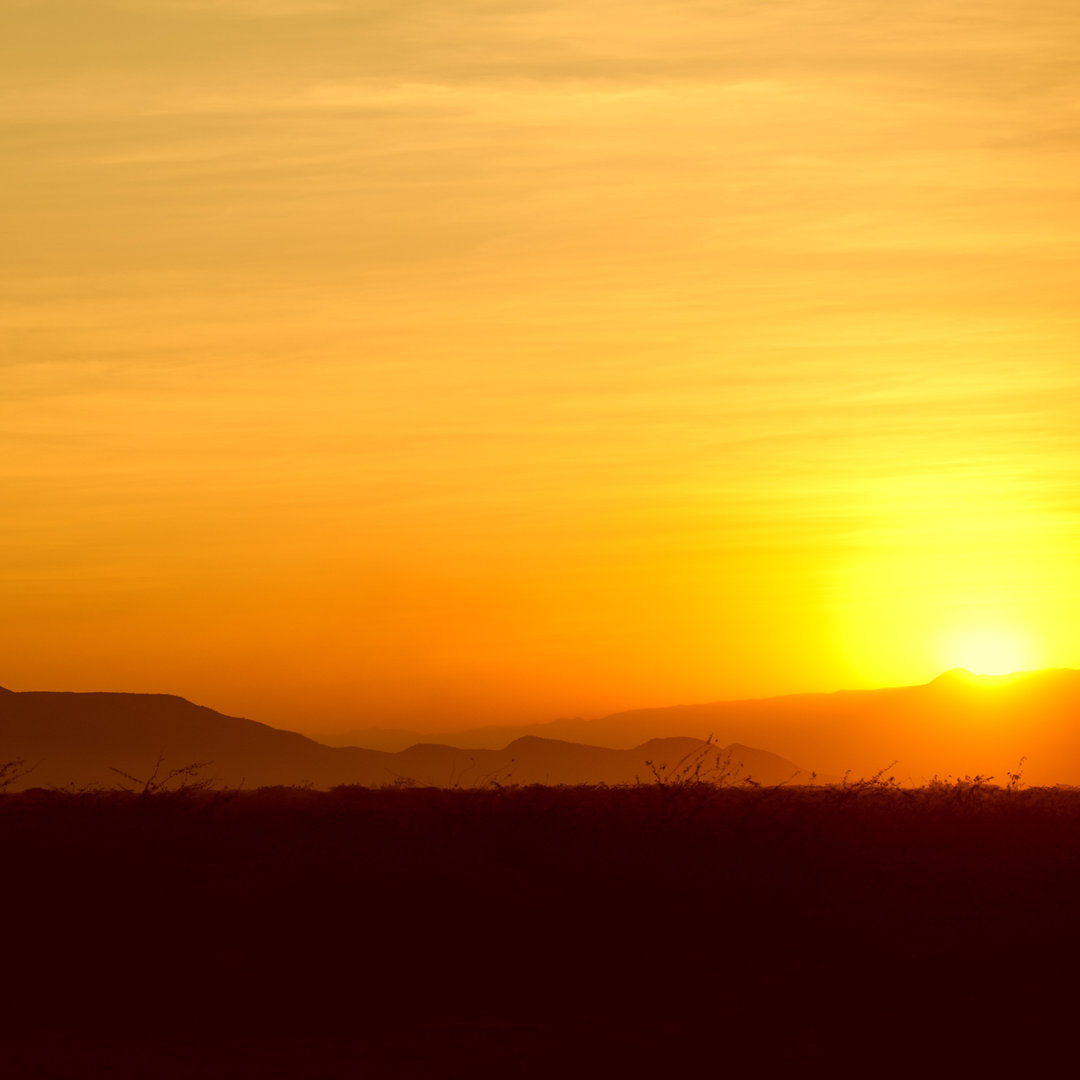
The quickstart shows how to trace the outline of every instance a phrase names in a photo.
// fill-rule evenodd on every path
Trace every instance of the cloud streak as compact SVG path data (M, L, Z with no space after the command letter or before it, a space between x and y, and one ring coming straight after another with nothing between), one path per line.
M838 685L847 648L870 683L921 676L920 627L904 604L935 610L933 584L959 574L948 603L975 606L1064 583L1039 614L1064 652L1080 643L1063 628L1077 597L1062 554L1075 530L1075 253L1079 235L1074 8L1059 2L839 3L116 3L39 0L14 6L0 49L7 221L0 263L3 402L0 478L11 495L6 590L27 613L47 593L39 634L0 640L32 673L49 634L84 665L111 663L117 686L133 671L78 638L121 581L126 614L99 618L121 640L158 641L159 654L137 658L165 676L168 654L187 656L196 600L234 629L232 609L299 687L304 665L262 629L278 617L264 582L279 581L280 615L318 637L319 610L357 626L355 649L322 641L327 694L378 708L409 679L471 699L436 657L470 652L508 701L536 652L576 673L542 697L541 713L658 701ZM876 596L907 634L892 659L862 651ZM762 659L780 622L814 654L770 675ZM634 619L672 628L652 659ZM327 597L356 594L369 606L350 623ZM736 642L730 667L719 674L711 639ZM377 649L384 664L354 671L352 654ZM979 537L969 574L956 569Z

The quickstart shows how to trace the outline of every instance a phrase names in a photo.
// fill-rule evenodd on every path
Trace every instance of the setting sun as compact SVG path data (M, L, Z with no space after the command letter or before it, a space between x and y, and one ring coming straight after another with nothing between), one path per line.
M962 630L955 633L949 642L950 665L966 669L976 675L1000 676L1031 669L1038 666L1033 647L1024 634L1014 629L990 626Z

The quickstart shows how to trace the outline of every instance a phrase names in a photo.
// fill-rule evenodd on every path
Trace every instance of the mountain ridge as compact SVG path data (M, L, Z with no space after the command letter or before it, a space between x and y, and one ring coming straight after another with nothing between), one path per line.
M1026 782L1080 784L1080 672L1063 667L997 677L975 676L963 669L950 669L926 684L629 710L596 719L555 720L541 725L489 727L422 737L398 749L328 745L301 733L219 713L173 694L148 695L117 692L9 691L0 694L0 760L22 759L35 766L35 783L115 783L116 771L143 778L165 749L169 768L210 760L218 780L226 785L307 784L321 788L356 782L370 786L397 783L467 786L479 783L626 783L651 774L645 756L654 740L686 738L727 754L754 754L752 770L768 772L767 784L809 775L808 764L822 777L871 776L886 768L906 782L924 783L938 775L1003 776L1023 759ZM776 761L784 762L789 775L778 778Z
M792 760L810 764L830 775L872 775L895 761L902 776L913 783L923 783L938 775L1001 775L1024 758L1030 782L1080 784L1080 738L1071 737L1070 717L1080 715L1080 672L1070 668L1049 668L998 676L978 676L958 667L940 674L928 683L860 690L844 690L626 710L594 719L572 718L519 726L489 726L427 736L408 732L405 738L437 738L452 745L478 749L528 734L626 749L658 735L717 736L720 742L770 746ZM381 748L393 748L396 736L370 728ZM338 745L365 733L356 731L323 738Z
M496 750L473 750L422 742L395 753L351 747L328 747L299 733L224 714L174 695L29 691L0 695L0 760L24 761L29 769L17 786L117 786L118 775L142 784L194 763L206 763L206 777L223 787L297 785L327 788L349 783L375 787L396 784L448 787L482 786L489 783L622 784L648 780L650 750L614 749L527 736ZM777 754L741 747L743 772L764 785L810 778L810 774ZM674 754L698 753L710 768L719 768L726 749L693 739L669 750ZM664 764L677 770L678 759Z

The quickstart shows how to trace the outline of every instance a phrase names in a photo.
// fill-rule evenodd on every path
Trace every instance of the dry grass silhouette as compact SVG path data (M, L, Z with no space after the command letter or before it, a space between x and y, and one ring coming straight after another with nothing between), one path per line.
M19 783L33 772L33 768L27 766L23 759L14 759L6 762L0 762L0 792Z
M121 789L131 791L143 796L188 793L213 790L216 786L213 778L200 776L204 769L209 768L212 762L196 762L172 769L165 769L165 755L163 751L159 756L149 774L142 780L118 768L111 768L123 781L120 785Z
M733 761L733 752L716 747L713 734L709 734L703 745L691 749L671 766L667 763L646 759L645 764L649 771L649 782L664 790L693 788L701 785L720 788L734 785L738 780L744 764ZM744 777L741 782L754 786L755 782L749 777Z
M657 1074L679 1049L680 1071L715 1070L719 1046L725 1068L819 1069L872 1052L949 1066L949 1045L979 1063L986 1027L1007 1028L1029 1054L1035 1030L1069 1030L1070 999L1050 994L1057 973L1080 961L1072 914L1080 904L1080 790L1023 786L1021 762L1002 786L983 776L938 779L923 788L901 787L890 770L835 785L753 787L740 782L729 761L687 758L660 772L664 783L585 787L253 789L221 795L192 766L170 770L164 762L113 790L5 792L0 798L0 845L5 853L7 918L16 927L7 962L20 991L0 1021L7 1060L24 1062L8 1075L440 1076ZM963 994L934 973L962 973Z

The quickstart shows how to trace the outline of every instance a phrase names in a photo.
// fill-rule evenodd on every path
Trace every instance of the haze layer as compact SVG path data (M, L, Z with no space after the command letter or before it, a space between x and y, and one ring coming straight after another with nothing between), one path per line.
M1077 8L1068 3L674 2L379 4L365 0L36 0L6 4L0 47L5 174L0 449L4 685L29 688L170 690L266 721L402 722L430 729L662 703L918 682L959 664L973 633L1001 634L1015 643L1015 668L1076 664L1077 404Z

